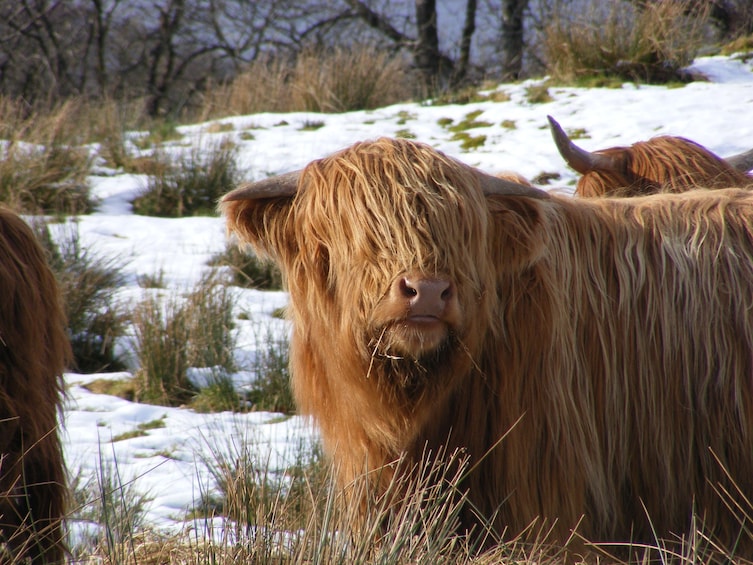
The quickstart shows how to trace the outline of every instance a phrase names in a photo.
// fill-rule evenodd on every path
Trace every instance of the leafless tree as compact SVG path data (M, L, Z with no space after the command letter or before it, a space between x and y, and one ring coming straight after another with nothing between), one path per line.
M501 28L502 80L516 80L521 78L525 46L524 35L524 15L529 3L529 0L501 0Z

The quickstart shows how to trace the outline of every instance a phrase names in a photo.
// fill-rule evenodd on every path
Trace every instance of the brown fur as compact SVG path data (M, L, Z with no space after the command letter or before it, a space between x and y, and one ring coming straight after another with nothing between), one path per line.
M579 180L576 189L576 194L587 197L610 195L617 196L630 196L645 195L661 192L683 192L694 187L702 187L711 189L753 186L753 177L738 170L721 158L695 142L680 137L660 136L644 142L638 142L629 147L615 147L594 152L614 158L618 164L615 171L593 170L584 174Z
M293 335L291 358L294 391L301 410L320 425L327 451L337 460L343 488L366 470L378 469L405 454L415 462L425 450L464 448L474 468L465 481L469 503L463 525L471 528L477 519L472 508L510 535L522 531L537 518L552 524L551 541L565 541L574 527L590 541L654 541L654 530L661 536L688 532L693 508L704 518L707 532L732 547L740 526L715 490L731 486L726 471L749 500L753 491L753 194L742 190L702 191L626 199L484 197L475 171L420 143L384 139L354 146L305 168L295 197L223 202L229 229L280 264L289 287ZM456 284L461 312L445 347L432 359L390 355L381 338L390 328L381 309L393 280L404 271L446 276ZM753 558L751 537L744 532L739 551Z
M44 252L30 227L14 213L0 208L0 546L0 556L3 548L16 558L27 557L35 564L64 563L65 547L61 521L65 512L67 481L58 430L58 416L62 406L63 384L62 376L71 355L61 299L55 278L47 264Z

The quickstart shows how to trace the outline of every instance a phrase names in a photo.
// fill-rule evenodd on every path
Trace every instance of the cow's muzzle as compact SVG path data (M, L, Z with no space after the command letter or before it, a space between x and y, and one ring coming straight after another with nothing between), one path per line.
M442 278L429 277L413 274L399 276L393 283L390 292L390 300L403 305L407 314L406 319L411 322L418 323L428 323L438 321L444 321L448 313L448 309L456 299L454 286L449 280Z

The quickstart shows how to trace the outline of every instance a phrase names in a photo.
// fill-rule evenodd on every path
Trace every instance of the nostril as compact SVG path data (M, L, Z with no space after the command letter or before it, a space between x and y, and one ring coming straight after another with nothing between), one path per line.
M447 287L441 294L441 299L445 301L449 300L452 296L452 289L451 285L447 282Z
M418 295L418 291L410 282L407 278L401 278L399 285L399 289L402 295L408 298L413 298Z

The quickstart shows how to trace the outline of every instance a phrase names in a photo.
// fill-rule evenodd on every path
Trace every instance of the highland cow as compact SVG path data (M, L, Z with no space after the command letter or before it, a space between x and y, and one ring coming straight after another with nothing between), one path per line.
M9 556L19 563L48 564L65 562L65 546L62 524L67 496L67 481L58 429L58 416L62 407L63 373L71 357L63 307L56 280L47 263L44 251L30 227L14 213L0 208L0 562L5 563Z
M753 192L733 189L631 198L574 199L487 175L422 144L406 140L382 139L355 145L293 173L241 186L220 202L230 231L281 266L290 295L292 385L301 413L311 415L320 428L326 450L335 460L343 489L366 471L387 468L401 456L416 462L425 453L463 449L471 461L462 486L468 493L461 528L492 524L496 531L517 534L539 519L551 527L550 542L565 542L574 530L594 542L656 542L654 537L688 533L694 511L713 540L752 556L750 533L727 506L723 492L753 495Z
M548 116L555 144L569 166L582 175L577 184L575 193L580 196L590 197L607 195L620 196L646 195L661 192L683 192L698 186L710 189L753 186L753 176L746 174L753 166L753 150L724 159L698 144L682 137L658 136L644 142L638 142L629 147L616 147L590 152L578 147L568 136L556 120Z

